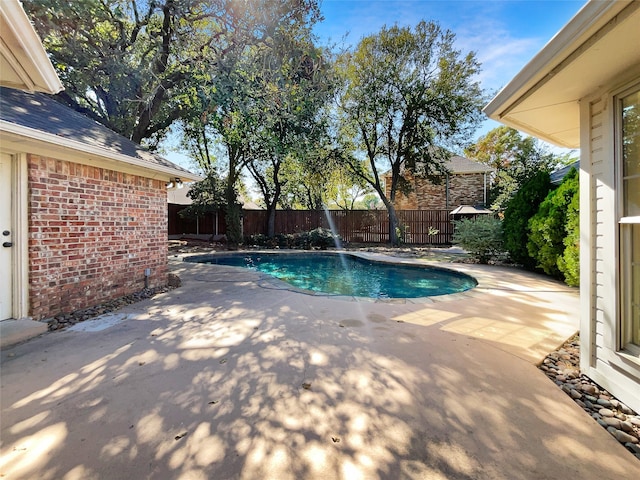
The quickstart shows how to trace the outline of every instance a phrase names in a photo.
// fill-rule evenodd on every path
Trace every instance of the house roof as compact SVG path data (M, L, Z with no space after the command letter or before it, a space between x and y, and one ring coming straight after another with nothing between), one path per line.
M483 110L490 118L557 145L572 148L580 147L580 110L579 101L603 86L630 81L633 75L638 75L637 67L640 63L640 52L638 36L640 29L640 1L620 0L590 0L513 79Z
M569 165L563 167L551 172L550 177L551 184L555 185L559 185L563 180L565 176L569 173L572 168L579 170L580 168L580 164L579 160Z
M79 153L97 160L119 162L117 168L122 169L123 163L130 170L152 173L153 178L167 178L178 177L184 180L200 180L200 177L160 156L150 152L134 142L116 133L99 123L54 100L51 96L40 93L31 94L18 90L0 87L0 133L2 134L3 148L13 148L19 151L26 151L22 145L26 142L37 143L47 146L44 154L52 155L57 150L64 150L65 155L71 152Z
M445 168L452 174L486 173L495 171L494 168L462 156L452 155L444 164ZM391 170L387 170L383 175L385 177L391 177ZM404 171L405 167L403 164L402 170Z
M461 156L453 156L444 164L450 172L455 174L474 173L482 173L495 171L492 167L486 165Z
M169 204L186 205L191 205L194 201L186 195L189 191L191 184L184 184L183 188L172 188L167 190L167 200ZM238 200L243 206L243 210L264 210L253 201L244 197L241 194Z
M33 92L37 91L53 94L58 93L63 87L45 51L37 34L18 0L1 0L0 5L0 86L5 86Z
M494 213L492 211L486 208L478 206L464 205L460 205L450 212L450 215L473 215L490 214Z

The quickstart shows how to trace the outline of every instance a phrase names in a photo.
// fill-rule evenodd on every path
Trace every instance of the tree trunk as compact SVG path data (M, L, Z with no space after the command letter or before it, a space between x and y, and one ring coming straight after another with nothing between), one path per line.
M270 239L271 238L275 237L275 223L276 211L275 204L274 202L272 207L271 204L268 208L267 231L267 235Z
M397 228L399 226L395 208L392 203L386 203L387 208L389 216L389 234L390 244L395 247L399 246L400 242L400 237L398 236L398 232Z

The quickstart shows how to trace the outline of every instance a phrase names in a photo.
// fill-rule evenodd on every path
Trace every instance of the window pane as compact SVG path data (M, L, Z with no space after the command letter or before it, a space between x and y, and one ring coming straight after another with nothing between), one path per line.
M624 211L624 216L628 217L633 216L640 216L640 177L633 177L635 178L625 179L623 184L624 198L623 196L625 206Z
M630 293L630 304L629 312L631 316L630 322L631 330L631 342L640 346L640 225L636 224L632 226L631 237L631 252Z
M622 98L622 124L623 176L627 177L640 174L640 91Z

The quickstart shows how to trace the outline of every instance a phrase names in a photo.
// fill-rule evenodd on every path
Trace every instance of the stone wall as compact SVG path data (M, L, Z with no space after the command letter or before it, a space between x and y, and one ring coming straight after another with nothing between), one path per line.
M470 174L453 174L443 178L441 183L437 184L425 179L413 179L414 190L407 197L400 194L396 196L395 205L397 209L416 210L422 210L453 209L460 205L475 205L484 203L484 192L485 186L484 173L474 173ZM387 195L390 195L390 177L387 183Z
M140 290L144 287L144 270L151 268L149 287L167 285L167 214L166 191L164 182L111 170L32 155L28 155L29 206L29 239L30 315L38 320L84 308Z

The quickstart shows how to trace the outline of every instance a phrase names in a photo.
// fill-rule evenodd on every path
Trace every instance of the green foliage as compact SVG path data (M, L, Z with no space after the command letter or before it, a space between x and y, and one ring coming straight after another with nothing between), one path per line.
M558 267L563 274L565 279L565 283L571 286L579 286L580 282L580 242L579 213L579 189L573 196L567 210L566 223L565 227L566 231L566 236L563 241L565 248L562 256L558 258Z
M320 227L308 232L301 232L294 234L278 234L274 236L270 236L261 234L253 235L246 238L245 243L249 245L272 248L284 248L319 249L324 250L330 247L336 247L340 240L340 236L331 232L330 230Z
M405 178L405 174L433 178L445 172L443 165L450 155L441 147L464 143L481 119L481 108L484 102L482 91L477 79L480 67L473 53L464 54L454 47L454 33L441 29L436 23L421 21L414 29L397 27L383 28L379 33L363 38L353 52L346 53L338 60L338 71L345 84L339 99L341 145L354 154L341 156L346 169L372 186L389 211L391 244L397 244L396 230L398 226L393 204L396 192L409 185ZM385 188L383 177L385 172L391 172L390 193Z
M504 253L502 222L498 219L489 215L483 215L473 219L464 219L454 222L455 228L453 242L460 245L476 259L479 263L486 264L492 259L497 257Z
M528 228L530 232L527 246L529 254L536 262L536 267L540 268L548 275L560 278L563 276L559 266L559 259L563 257L566 248L565 243L567 236L567 218L569 206L578 195L579 189L579 183L576 169L571 169L558 188L549 192L545 199L540 205L538 211L528 222ZM573 255L568 251L569 258Z
M227 242L230 247L235 247L241 243L242 239L242 228L241 224L242 210L242 206L236 202L225 204L225 221L227 228L226 230Z
M572 163L573 159L569 154L558 156L548 153L539 141L531 137L524 137L515 129L506 126L502 126L492 130L482 137L474 144L465 149L465 154L471 158L487 165L495 169L495 176L488 194L488 203L494 211L504 211L508 203L520 188L532 175L541 170L549 170L558 165Z
M24 0L24 6L41 38L66 89L56 97L71 107L88 115L112 129L136 142L145 140L153 146L165 136L171 124L177 119L189 114L194 104L197 86L210 82L224 67L229 56L250 46L265 44L278 28L304 23L312 24L320 18L317 0L254 0L243 2L228 0L173 0L151 1L121 0Z
M530 256L527 247L529 233L528 226L529 219L536 213L540 204L548 193L551 187L548 171L539 171L526 181L510 201L508 202L503 221L504 245L513 261L520 264L529 269L535 269L536 261Z
M214 212L224 207L225 203L224 198L223 186L215 171L211 170L207 175L203 181L193 183L186 195L192 200L192 204L180 211L179 215L184 218L194 218L198 216L203 216L207 213Z

